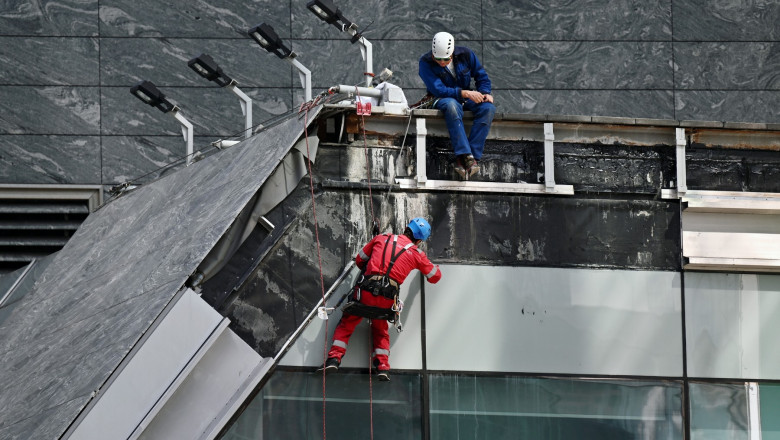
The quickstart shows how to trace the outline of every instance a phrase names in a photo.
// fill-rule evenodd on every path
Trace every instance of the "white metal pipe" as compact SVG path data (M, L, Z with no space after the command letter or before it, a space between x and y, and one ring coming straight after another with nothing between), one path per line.
M355 94L361 96L381 98L383 92L374 88L361 87L357 86L347 85L338 85L330 88L330 91L334 93L342 93Z

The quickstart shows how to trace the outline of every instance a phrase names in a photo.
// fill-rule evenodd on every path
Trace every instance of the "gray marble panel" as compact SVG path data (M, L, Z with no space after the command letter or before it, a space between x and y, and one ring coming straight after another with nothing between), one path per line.
M483 63L490 76L495 88L530 89L671 89L673 84L671 63L672 51L671 43L655 42L486 42Z
M338 84L353 85L365 85L364 80L365 62L362 57L359 45L353 45L347 40L293 40L292 48L298 55L297 60L312 72L312 78L313 96L330 87ZM300 88L299 76L296 70L292 87Z
M486 39L507 40L577 40L666 41L671 39L671 16L670 5L667 0L597 0L528 2L520 0L484 0L482 19Z
M0 438L11 440L36 439L52 439L59 438L64 431L63 427L67 426L71 422L71 418L70 414L80 410L83 406L85 401L89 396L79 396L63 404L53 407L33 416L10 422L0 427Z
M449 0L420 2L413 0L336 0L332 2L340 9L345 17L352 22L357 23L361 32L367 29L364 35L368 41L391 39L420 39L430 41L436 32L445 31L452 33L456 39L475 40L482 38L483 27L480 18L483 9L477 3ZM306 8L307 0L292 3L292 29L294 37L303 38L349 39L349 33L340 33L336 27L327 24Z
M733 42L729 43L676 43L674 47L675 73L675 89L722 90L780 90L780 43L754 43Z
M672 0L672 12L674 19L674 41L777 41L780 37L780 29L777 24L780 20L780 3L774 0L766 0L744 1L730 0L713 2L708 0Z
M182 166L182 159L186 153L186 145L181 136L102 136L102 178L104 183L113 185L126 182L141 183L148 183L172 172ZM206 154L214 151L211 142L220 139L216 137L207 137L195 136L194 141L194 152L201 151ZM166 166L178 162L178 166L171 168Z
M682 120L722 121L737 122L780 123L780 91L676 91L675 96L675 119Z
M0 394L0 420L18 420L23 417L40 419L41 423L20 432L20 438L30 438L30 429L43 430L35 432L62 432L86 402L85 391L93 391L102 385L119 362L214 245L303 131L303 120L291 117L254 138L119 197L90 215L64 248L55 257L32 290L21 299L11 315L0 326L0 353L5 361L0 365L0 381L5 384L16 383L15 388ZM80 400L81 405L61 405L52 414L51 410L56 404Z
M26 414L42 412L79 396L87 396L101 387L102 383L112 372L141 335L136 332L139 325L149 326L156 316L149 310L161 308L170 297L160 291L143 295L110 308L101 310L102 319L81 319L66 326L32 338L26 344L27 350L15 350L3 356L10 364L9 373L18 378L18 382L7 386L3 391L9 393L8 402L12 408L7 415L9 420L21 418ZM31 384L38 385L38 392L33 396L26 395L25 389ZM122 337L120 341L112 339L129 331L134 337ZM74 377L89 378L83 381L68 380ZM57 346L62 346L62 351L57 351ZM29 359L36 359L32 364ZM113 327L109 332L108 326Z
M0 81L7 85L69 85L91 86L98 85L98 56L99 50L97 38L73 38L69 37L57 38L0 37Z
M182 115L194 126L194 135L199 136L218 136L223 137L243 133L245 118L241 110L240 99L228 90L219 88L160 87L160 89L172 103L180 106ZM120 135L181 135L181 125L172 114L166 114L145 104L130 93L130 87L102 87L102 113L101 128L103 134ZM279 88L254 89L242 89L253 101L253 126L282 115L291 110L289 89Z
M163 38L101 38L100 56L101 60L101 84L112 86L131 86L142 80L152 80L158 87L179 86L188 86L210 88L217 88L216 83L207 81L192 70L187 64L189 60L203 53L209 54L225 73L238 82L239 88L258 87L291 87L290 65L265 51L250 38L246 37L229 39L185 39Z
M673 92L669 90L644 91L640 90L583 90L579 91L561 90L494 90L495 104L499 112L525 114L580 115L666 119L675 119Z
M289 35L290 9L289 3L271 0L229 0L217 2L200 0L196 1L176 0L162 3L154 0L138 0L134 1L116 0L102 0L100 4L100 12L101 36L110 36L225 38L245 36L248 29L263 21L272 22L281 37Z
M98 2L94 0L41 0L39 1L9 1L3 2L0 12L0 29L3 35L21 35L25 36L34 35L59 36L95 36L99 33L98 16Z
M0 183L16 183L21 182L37 184L101 184L100 140L99 136L58 136L36 135L0 135Z
M99 118L100 110L99 91L97 87L46 86L0 86L0 134L56 134L79 135L99 135Z

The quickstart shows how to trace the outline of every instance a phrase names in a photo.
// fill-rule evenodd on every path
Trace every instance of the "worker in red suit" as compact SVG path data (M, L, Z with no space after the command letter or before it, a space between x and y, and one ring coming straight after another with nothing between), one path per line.
M365 318L370 318L373 346L373 362L374 370L380 380L389 381L389 353L390 343L387 318L394 315L398 320L398 289L412 270L419 269L429 283L437 283L441 278L441 271L437 265L432 264L424 252L416 247L430 236L431 228L426 220L418 217L411 220L402 235L386 234L378 235L362 248L355 258L356 265L365 272L356 285L349 303L345 307L342 317L334 332L333 342L326 361L319 371L336 371L346 351L349 339L357 325Z

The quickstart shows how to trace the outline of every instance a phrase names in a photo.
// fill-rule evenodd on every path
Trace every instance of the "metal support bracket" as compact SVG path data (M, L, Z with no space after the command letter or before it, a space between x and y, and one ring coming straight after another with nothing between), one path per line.
M418 184L426 185L425 184L427 180L426 159L426 141L427 131L425 118L416 118L416 179Z
M687 143L684 128L676 128L676 150L677 184L677 196L680 197L684 196L687 190L686 175L685 148Z
M235 82L231 82L227 87L236 95L239 97L242 111L242 113L245 117L245 123L244 138L247 139L251 136L252 132L252 123L253 118L252 111L252 100L243 92L236 86Z
M373 65L372 44L362 36L356 41L360 44L361 55L365 62L365 71L366 79L365 81L366 87L370 87L373 79ZM347 32L354 37L357 33L356 27L348 27Z
M544 123L544 133L545 137L544 146L544 162L545 184L545 189L551 191L555 189L554 166L554 138L553 123Z
M495 182L467 181L433 180L427 179L426 160L426 137L428 133L425 118L419 117L416 120L416 176L412 178L398 178L394 179L402 189L415 190L428 190L484 192L517 193L523 193L565 195L572 195L574 191L572 185L555 185L554 181L553 162L552 139L545 141L545 167L550 170L549 176L545 170L546 180L546 185L538 184ZM552 138L552 124L545 124L545 132L549 131Z
M304 89L305 97L305 102L311 101L312 97L311 72L304 66L298 61L294 57L294 52L290 57L286 58L298 71L301 82Z
M186 163L188 167L192 163L193 159L194 140L193 139L193 126L184 116L180 114L178 106L173 108L172 112L173 116L179 121L182 126L182 132L184 139L186 143Z

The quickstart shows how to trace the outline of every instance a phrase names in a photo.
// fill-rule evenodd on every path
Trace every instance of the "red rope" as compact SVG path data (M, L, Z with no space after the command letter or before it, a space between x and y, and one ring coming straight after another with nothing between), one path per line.
M367 138L365 130L365 118L361 111L361 128L363 136L364 150L364 154L366 162L367 175L371 212L371 217L373 221L377 220L374 213L374 207L371 183L371 163L369 159L367 142ZM369 328L369 392L370 414L370 438L373 440L373 403L372 368L372 350L373 346L372 341L372 336L371 319L368 320ZM360 100L360 96L359 89L356 85L356 94L359 102Z
M365 130L365 118L363 114L361 114L361 128L363 136L364 150L364 156L366 161L367 177L370 201L371 211L371 217L373 221L377 220L374 213L374 206L372 193L371 180L371 167L369 158L368 153L367 138ZM356 85L356 94L359 102L360 100L360 96L359 89Z
M308 171L310 179L310 191L312 203L313 218L317 248L317 252L320 277L323 308L325 305L325 296L324 281L318 229L318 223L316 215L316 204L313 183L313 177L308 139L308 111L318 102L319 97L312 102L302 104L299 112L305 110L304 123L304 134L306 142ZM322 410L323 414L322 418L323 440L327 439L326 438L326 371L323 367L322 383ZM327 359L328 325L328 321L326 318L325 323L325 337L323 355L323 366L324 366Z
M303 103L299 109L299 113L305 110L304 127L304 135L306 139L307 157L307 163L310 180L310 191L312 202L312 206L319 267L323 307L325 303L324 277L323 276L318 225L316 214L316 205L313 186L313 177L308 139L308 110L318 103L319 96L313 102L307 103ZM376 220L374 212L374 207L371 183L371 167L368 153L367 138L365 130L365 118L361 113L361 120L364 148L364 155L366 160L367 178L369 192L372 220ZM373 440L373 396L372 373L372 351L371 320L368 320L369 328L369 391L370 413L370 438ZM326 440L326 370L323 368L322 387L322 412L323 440ZM326 318L325 323L325 334L323 354L323 366L327 362L328 322ZM359 101L360 97L358 88L356 87L357 96Z
M373 397L372 374L372 353L373 343L372 320L368 318L369 332L369 339L368 337L369 345L369 392L370 414L370 439L373 440L374 436L373 435Z

